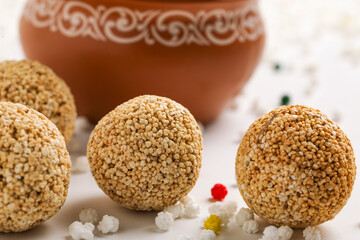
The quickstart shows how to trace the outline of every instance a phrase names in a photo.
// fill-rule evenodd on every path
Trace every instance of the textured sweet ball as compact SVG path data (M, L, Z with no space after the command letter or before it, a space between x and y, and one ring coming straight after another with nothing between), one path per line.
M226 196L228 192L226 187L224 185L220 184L215 184L211 190L212 197L216 200L220 200L220 201L224 199Z
M76 115L76 110L73 96L65 82L61 79L49 68L37 62L26 60L21 61L6 61L0 63L0 102L9 102L20 103L41 113L51 120L58 128L65 138L65 141L68 142L73 134Z
M8 103L2 102L0 105L0 187L1 191L0 198L0 232L19 232L27 230L43 222L53 216L61 207L65 201L67 194L69 184L71 169L71 163L69 155L66 149L64 138L60 132L52 122L41 114L20 104Z
M191 113L181 105L167 98L149 95L145 95L127 101L101 119L90 136L87 148L87 154L92 173L99 187L112 199L124 207L137 210L161 210L167 206L173 205L186 196L196 183L201 165L202 139L199 127Z
M334 218L340 211L346 203L351 193L355 179L356 169L353 149L349 140L339 126L318 110L303 106L291 105L277 108L258 119L250 126L242 140L237 153L236 162L236 174L239 190L245 201L252 211L265 220L274 225L278 226L282 225L299 228L317 225Z

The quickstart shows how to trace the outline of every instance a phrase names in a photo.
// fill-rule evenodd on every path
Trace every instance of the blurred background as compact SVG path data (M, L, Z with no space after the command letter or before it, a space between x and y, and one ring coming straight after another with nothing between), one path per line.
M332 118L341 124L350 136L354 130L360 132L355 115L360 117L360 110L356 106L360 99L360 94L358 94L360 75L360 8L360 2L355 0L319 0L315 1L307 0L260 0L259 4L266 28L267 40L262 60L254 74L242 92L230 107L240 112L247 111L259 115L276 107L281 103L282 97L288 96L291 104L305 104L319 108ZM0 0L0 60L20 59L24 58L19 39L18 24L25 0Z

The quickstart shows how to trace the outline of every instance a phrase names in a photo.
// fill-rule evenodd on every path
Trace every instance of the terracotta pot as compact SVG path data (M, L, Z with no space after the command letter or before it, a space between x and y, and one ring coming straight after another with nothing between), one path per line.
M254 71L262 52L264 44L264 31L256 0L202 1L170 1L104 0L29 0L22 16L20 27L21 40L26 56L30 59L37 60L49 66L68 83L75 97L79 113L88 117L93 121L97 121L116 106L129 99L142 94L153 94L168 97L181 103L188 108L198 120L207 123L216 118L227 103L237 94Z

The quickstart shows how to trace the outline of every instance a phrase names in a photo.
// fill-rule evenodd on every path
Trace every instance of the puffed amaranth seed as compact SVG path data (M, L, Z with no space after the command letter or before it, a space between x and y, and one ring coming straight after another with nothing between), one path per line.
M345 205L351 194L354 183L356 172L354 153L350 142L339 126L318 110L298 105L280 107L266 114L257 120L250 126L242 140L237 153L236 162L236 174L239 190L245 201L252 211L271 224L278 226L285 225L298 228L317 225L334 218Z
M137 210L161 210L165 207L176 203L189 193L197 181L201 165L202 139L199 127L196 121L189 111L181 105L167 98L155 96L145 95L130 100L120 105L114 110L101 119L91 134L87 149L87 154L92 173L99 187L112 199L124 207Z
M51 69L37 62L26 60L21 61L6 61L0 63L0 102L9 102L20 103L41 113L51 120L58 128L65 138L66 142L68 142L73 134L76 117L76 109L73 96L72 95L69 88L64 81L57 76Z
M58 129L51 121L41 114L20 104L0 102L0 188L1 192L0 197L0 232L22 232L38 225L56 214L64 203L67 195L71 170L71 163L69 155L66 149L64 138Z

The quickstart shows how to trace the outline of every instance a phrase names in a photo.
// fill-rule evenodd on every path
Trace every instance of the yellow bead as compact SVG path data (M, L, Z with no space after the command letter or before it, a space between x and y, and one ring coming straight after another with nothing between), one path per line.
M216 234L217 234L221 231L222 227L221 224L221 220L219 216L215 215L210 215L204 222L204 229L207 230L211 230Z

